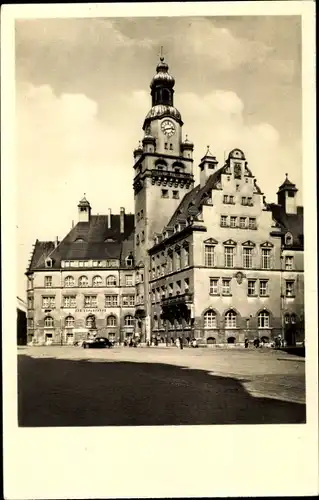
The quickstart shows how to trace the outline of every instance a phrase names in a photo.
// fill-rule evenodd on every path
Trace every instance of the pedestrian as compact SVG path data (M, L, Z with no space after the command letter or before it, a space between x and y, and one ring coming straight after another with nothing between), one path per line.
M183 339L181 336L179 339L180 347L180 349L183 349Z
M247 338L245 340L245 348L248 348L249 344L249 342Z

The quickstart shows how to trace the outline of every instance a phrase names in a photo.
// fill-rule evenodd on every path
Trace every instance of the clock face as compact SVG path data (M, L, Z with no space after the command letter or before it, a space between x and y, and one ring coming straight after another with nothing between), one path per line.
M174 123L170 120L164 120L161 125L161 128L163 132L166 136L171 137L175 132L176 131Z

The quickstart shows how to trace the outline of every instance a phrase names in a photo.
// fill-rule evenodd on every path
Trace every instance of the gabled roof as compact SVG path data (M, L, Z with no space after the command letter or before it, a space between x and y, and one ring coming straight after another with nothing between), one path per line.
M60 268L62 260L85 260L94 259L98 260L109 259L115 259L120 260L124 265L126 257L134 251L134 215L130 214L124 214L124 232L120 233L120 215L115 215L111 214L111 228L108 227L108 215L92 215L89 222L79 222L55 248L54 242L36 242L29 270L39 269L45 267L45 258L50 257L53 262L52 269Z
M183 220L187 220L189 214L188 210L191 209L195 214L196 209L199 212L202 205L207 199L206 193L208 194L211 189L215 188L217 184L221 179L221 175L224 171L227 165L225 165L208 177L207 181L204 186L196 185L190 192L186 193L178 207L166 227L174 227L176 223Z
M274 203L272 203L267 205L271 211L274 219L279 225L283 233L290 232L293 238L293 248L303 248L303 207L297 207L297 214L292 214L286 213L282 206Z

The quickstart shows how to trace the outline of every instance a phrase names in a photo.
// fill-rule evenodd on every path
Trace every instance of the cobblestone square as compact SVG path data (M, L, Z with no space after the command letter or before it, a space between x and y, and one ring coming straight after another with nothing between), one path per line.
M305 391L305 358L270 349L196 349L186 348L182 350L171 347L138 348L120 347L108 349L85 350L78 347L49 347L26 347L18 349L18 403L19 425L24 427L47 426L130 426L148 425L257 424L304 423L306 418Z

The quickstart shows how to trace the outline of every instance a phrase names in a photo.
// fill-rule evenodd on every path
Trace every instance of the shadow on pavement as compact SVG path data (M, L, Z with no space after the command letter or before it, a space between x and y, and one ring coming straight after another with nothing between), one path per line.
M273 399L252 397L236 379L211 375L208 372L159 363L117 362L101 360L75 360L52 358L35 358L21 354L18 358L18 415L19 425L25 427L88 426L135 426L144 425L255 424L306 423L306 405L281 401Z

